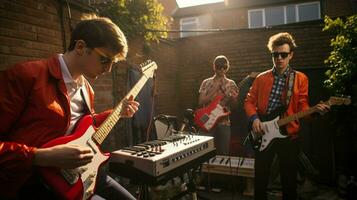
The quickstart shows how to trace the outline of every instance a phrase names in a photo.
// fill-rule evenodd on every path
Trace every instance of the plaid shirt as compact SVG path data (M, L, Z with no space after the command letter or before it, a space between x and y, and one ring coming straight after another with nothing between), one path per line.
M269 101L267 109L267 113L269 114L270 113L279 107L283 106L282 100L281 98L283 90L285 87L287 78L289 75L290 69L289 65L282 75L279 75L277 71L274 67L272 72L274 76L274 80L271 92L269 97Z

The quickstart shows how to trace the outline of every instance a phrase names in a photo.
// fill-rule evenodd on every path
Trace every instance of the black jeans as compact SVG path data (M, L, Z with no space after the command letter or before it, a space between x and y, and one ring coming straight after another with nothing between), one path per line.
M98 175L97 187L94 196L90 199L95 200L104 200L102 199L111 200L135 200L136 198L131 195L128 191L112 178L105 173L104 170L100 170L100 172ZM5 199L8 200L23 200L27 199L46 200L57 200L58 196L50 189L46 187L42 181L37 178L31 185L27 185L20 190L17 198L13 199ZM1 197L0 195L0 199L2 199Z
M270 172L270 168L275 154L277 154L279 160L281 179L283 196L283 200L296 200L297 196L296 188L297 188L296 178L297 176L297 164L298 160L297 156L299 151L298 150L298 140L292 140L288 138L279 139L274 140L267 149L261 152L257 151L255 153L255 191L254 189L255 200L267 200L267 187L269 179Z

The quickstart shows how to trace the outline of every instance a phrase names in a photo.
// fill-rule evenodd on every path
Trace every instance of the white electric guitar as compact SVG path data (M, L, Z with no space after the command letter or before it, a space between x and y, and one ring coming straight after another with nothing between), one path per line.
M286 110L280 108L268 115L260 116L260 120L262 121L264 133L263 135L257 135L250 130L247 136L250 142L254 149L260 151L264 151L270 144L274 139L279 138L286 138L287 136L286 134L282 134L281 127L286 125L292 121L302 118L318 111L316 105L308 109L280 119L280 115ZM335 105L343 105L341 104L347 105L351 103L350 98L334 97L330 97L328 101L322 103L330 106Z

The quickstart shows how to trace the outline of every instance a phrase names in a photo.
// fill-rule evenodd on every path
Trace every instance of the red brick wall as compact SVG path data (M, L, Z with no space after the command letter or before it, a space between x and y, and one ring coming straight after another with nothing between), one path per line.
M60 22L60 18L57 9L59 8L59 4L55 1L39 0L38 1L32 0L20 1L2 0L0 3L0 70L4 69L9 65L26 60L31 60L41 58L45 58L53 54L63 52L62 36ZM72 8L72 15L74 23L79 20L81 16L87 14L83 12ZM66 38L69 39L67 10L64 7L64 19Z

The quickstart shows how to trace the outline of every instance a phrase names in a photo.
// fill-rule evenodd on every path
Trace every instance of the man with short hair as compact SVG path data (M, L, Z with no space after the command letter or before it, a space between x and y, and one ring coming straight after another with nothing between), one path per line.
M264 128L260 116L274 113L278 108L285 107L284 116L288 116L298 112L303 111L309 108L308 99L308 79L306 75L301 72L295 71L289 66L289 62L293 57L296 46L294 39L290 34L285 32L276 34L270 37L269 41L267 46L272 56L273 68L258 75L248 93L245 102L245 110L251 124L251 128L254 134L260 135L264 134ZM264 200L268 198L266 192L270 171L270 166L276 153L279 159L281 179L283 190L283 199L295 200L297 198L296 189L297 163L298 159L297 156L299 151L297 139L300 122L296 120L289 123L285 127L288 137L284 138L276 138L274 142L270 144L268 148L262 151L257 150L255 153L255 189L254 191L256 200ZM316 106L320 113L328 112L329 106L321 103Z
M62 169L71 169L86 165L92 161L93 153L89 147L64 144L46 148L40 148L46 143L56 138L71 134L80 118L90 113L93 117L94 125L98 127L112 111L110 110L98 114L94 113L94 92L87 79L95 80L98 76L111 70L113 63L125 59L128 49L126 39L120 28L107 18L94 18L79 22L72 32L69 48L64 54L59 54L44 60L30 61L17 64L0 73L0 119L1 123L0 130L0 199L57 199L58 197L51 189L46 186L37 170L40 167L54 167ZM102 199L101 197L109 199L135 199L132 195L109 176L104 175L99 177L96 194L92 199ZM130 97L120 116L131 118L138 109L139 104Z

